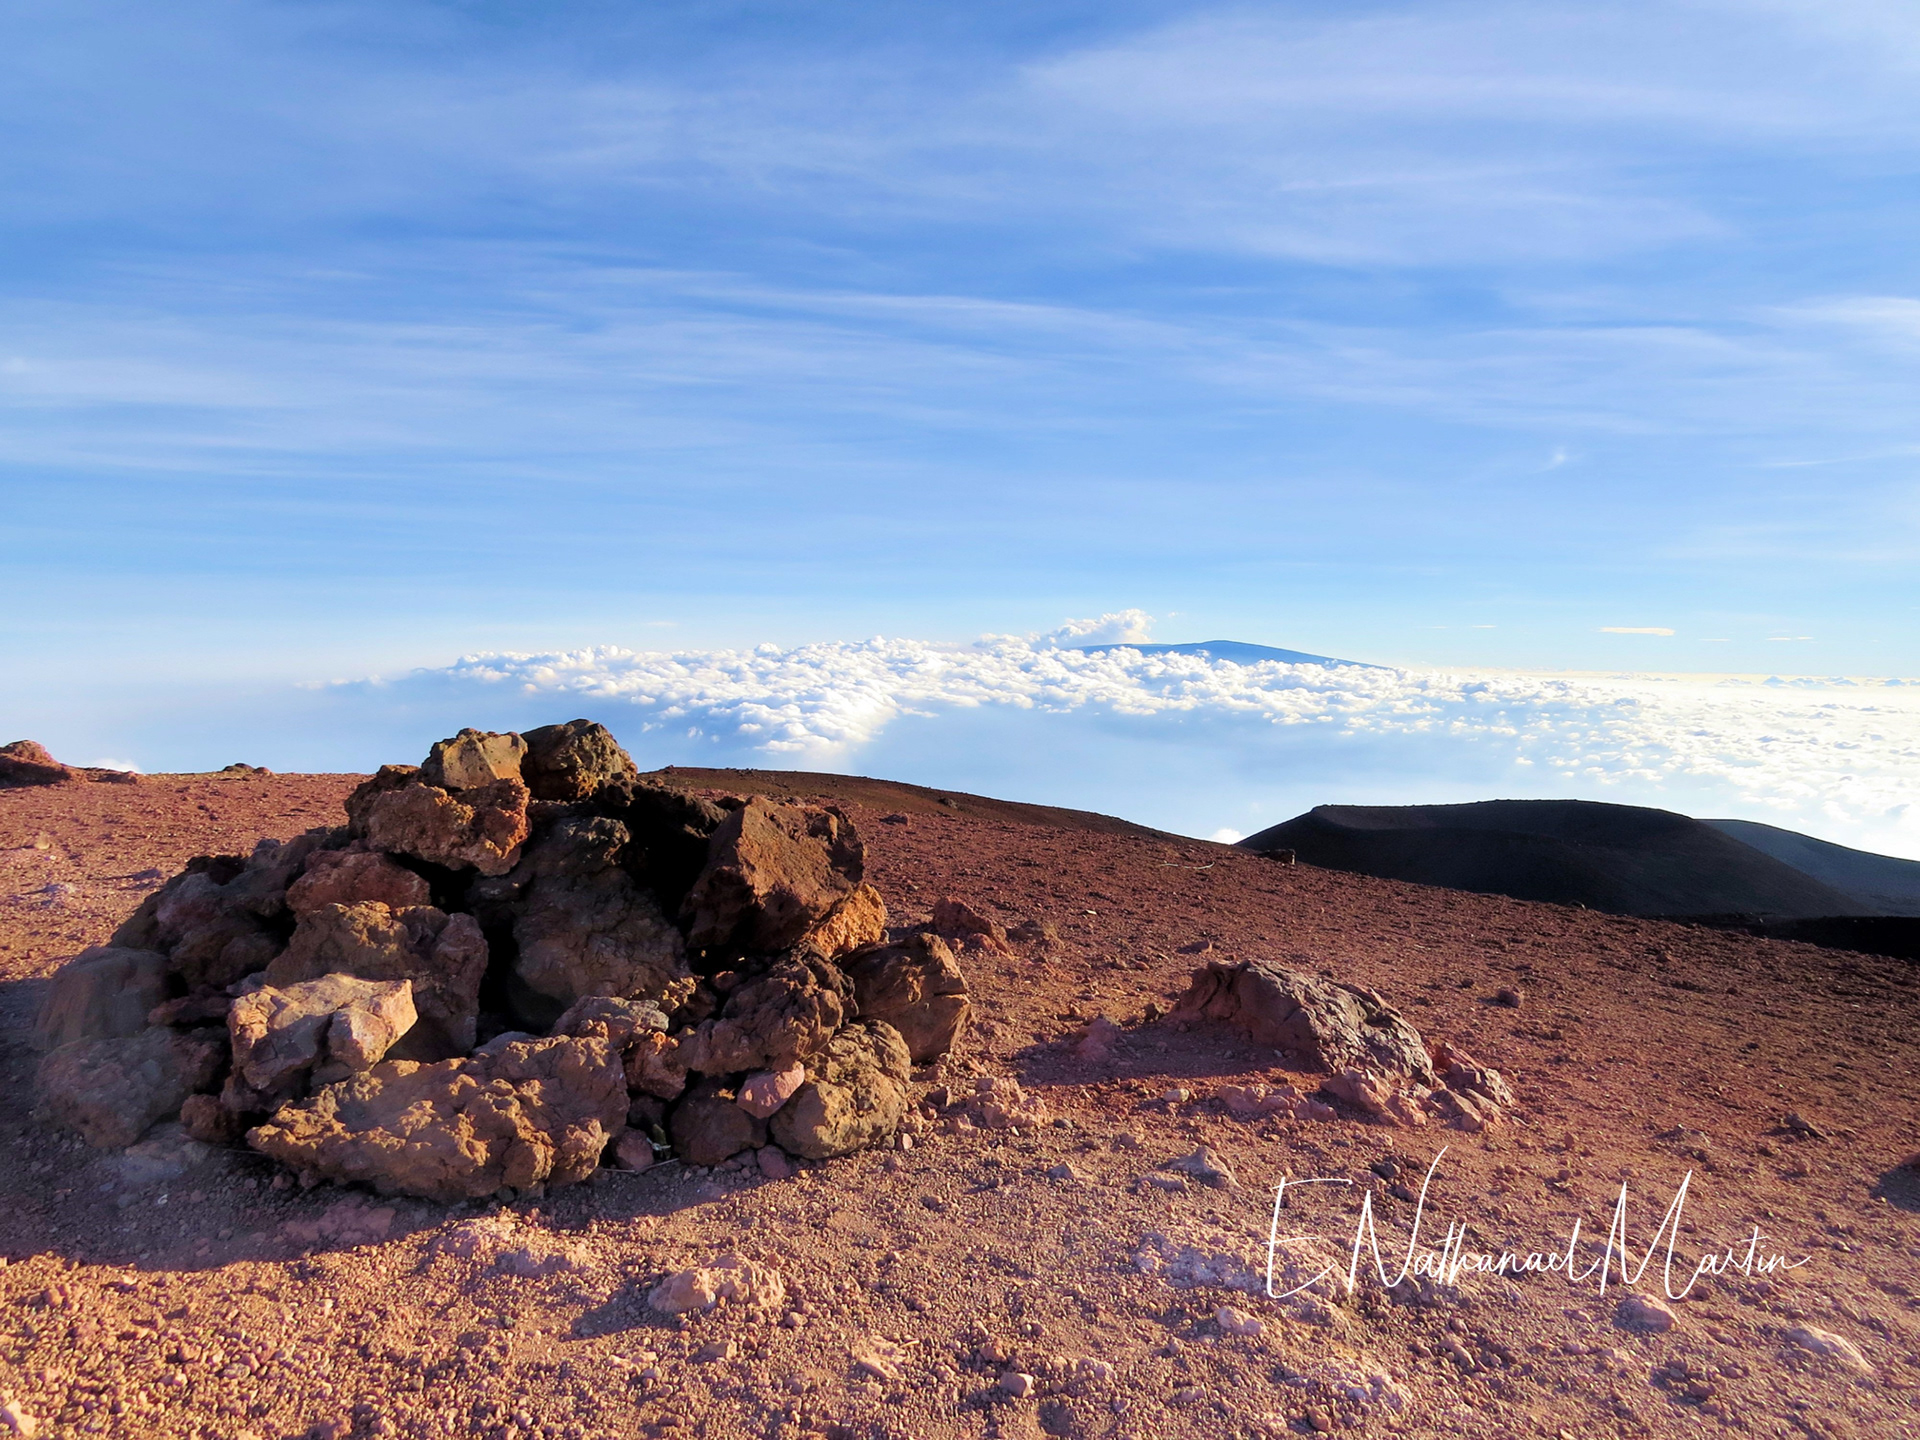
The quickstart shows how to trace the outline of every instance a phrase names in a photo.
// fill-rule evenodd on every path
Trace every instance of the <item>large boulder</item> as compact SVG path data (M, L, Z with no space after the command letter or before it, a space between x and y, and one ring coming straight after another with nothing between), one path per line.
M582 718L570 722L540 727L525 734L527 753L521 772L535 800L569 802L591 798L605 785L636 779L637 765L603 725Z
M887 1022L902 1035L915 1064L924 1064L950 1051L972 1016L965 979L949 945L939 935L921 931L898 944L865 949L842 962L854 988L859 1015Z
M681 907L691 949L721 960L742 954L771 955L797 943L857 887L863 877L864 848L851 822L834 810L755 797L733 812L710 837L708 864Z
M779 959L760 975L737 985L727 996L719 1016L701 1022L681 1039L676 1059L689 1070L711 1075L784 1068L819 1052L854 1013L853 984L839 967L813 952L799 951Z
M234 999L228 1017L234 1077L251 1093L251 1103L234 1105L235 1109L270 1110L281 1101L305 1094L311 1084L329 1083L370 1068L385 1056L417 1020L410 980L372 981L338 973L280 988L267 985Z
M28 740L19 740L0 747L0 788L26 787L56 784L77 778L73 769L57 761L41 744Z
M207 1039L161 1027L150 1027L131 1037L84 1039L56 1048L40 1061L35 1082L40 1100L57 1119L78 1131L91 1146L116 1149L134 1143L153 1124L178 1113L188 1096L212 1086L221 1064L221 1047Z
M487 732L469 728L462 730L454 737L436 742L418 772L418 779L423 783L450 791L462 791L479 788L504 779L522 780L522 763L528 749L527 742L519 734Z
M425 878L378 851L362 849L322 850L309 857L304 873L287 888L287 906L298 917L325 906L377 902L396 910L431 903L430 886Z
M517 863L529 833L527 788L516 778L500 779L454 794L443 788L409 779L397 784L388 784L402 767L386 767L351 796L347 806L356 832L374 847L452 869L474 869L487 876L503 875Z
M385 1194L406 1194L443 1202L489 1197L502 1189L575 1183L591 1175L606 1147L623 1130L629 1100L617 1052L608 1041L591 1038L559 1037L507 1044L491 1055L425 1064L391 1060L323 1089L309 1101L283 1106L271 1120L247 1132L248 1145L298 1171L342 1182L365 1183Z
M577 1000L595 995L645 999L674 1009L693 988L682 939L651 894L641 888L621 866L619 858L630 837L621 821L598 817L573 817L560 820L527 847L521 863L501 880L480 882L486 896L509 912L516 953L508 977L508 999L521 1023L543 1032Z
M168 998L168 960L156 951L103 946L90 948L61 967L55 974L32 1033L33 1048L45 1052L79 1040L125 1038L137 1035L148 1026L148 1013Z
M672 1110L667 1129L677 1154L689 1164L711 1166L720 1164L741 1151L766 1144L767 1124L737 1104L737 1092L720 1080L709 1078L693 1083Z
M323 905L301 917L288 946L264 972L264 983L281 989L335 974L371 981L409 980L418 1021L401 1038L392 1053L395 1059L438 1060L468 1053L475 1044L480 990L489 951L478 923L468 914L449 915L428 905L394 910L376 901L352 905Z
M323 830L285 841L261 840L250 856L201 856L190 860L184 870L147 899L115 932L111 943L119 948L162 950L189 989L222 988L263 968L281 950L292 921L286 891L327 836Z
M819 1054L807 1060L807 1081L771 1119L770 1132L775 1142L790 1153L812 1159L833 1158L888 1141L895 1133L908 1108L907 1082L911 1062L905 1041L886 1023L862 1019L843 1028Z
M1211 961L1194 972L1188 990L1176 1003L1169 1017L1177 1022L1214 1021L1234 1025L1257 1043L1290 1052L1304 1068L1336 1074L1351 1069L1392 1077L1405 1077L1428 1088L1436 1083L1427 1048L1412 1025L1372 990L1256 961Z

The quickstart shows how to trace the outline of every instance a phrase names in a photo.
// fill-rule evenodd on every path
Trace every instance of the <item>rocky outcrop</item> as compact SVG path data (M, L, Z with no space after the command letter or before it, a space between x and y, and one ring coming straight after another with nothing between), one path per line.
M250 857L226 856L198 857L150 898L115 934L113 944L130 948L161 950L168 955L172 970L187 989L224 987L264 968L282 949L291 920L286 891L322 842L322 835L308 834L286 841L261 841Z
M480 989L487 965L487 945L476 921L465 913L450 915L428 905L393 910L382 903L370 902L353 905L322 905L302 917L285 951L264 972L266 984L283 988L335 974L371 981L409 981L418 1019L393 1052L394 1059L438 1060L468 1053L475 1044Z
M522 763L528 749L527 742L519 734L486 732L470 728L461 730L456 736L435 743L418 773L419 782L453 792L476 789L504 780L522 781Z
M754 797L731 814L711 836L708 865L687 896L682 909L689 948L721 960L738 954L771 954L793 946L831 914L864 878L864 848L853 825L836 811Z
M0 789L58 784L77 778L73 769L57 761L41 744L28 740L19 740L0 747Z
M578 999L596 995L661 1000L671 1009L690 992L692 982L680 933L667 921L657 902L621 866L618 860L630 837L625 825L614 819L581 817L562 820L528 846L521 863L499 882L486 882L489 894L509 912L516 953L508 980L508 998L522 1024L544 1030Z
M771 1119L770 1132L776 1143L792 1154L813 1159L827 1159L891 1140L909 1106L906 1084L911 1064L906 1044L892 1027L883 1022L860 1020L845 1027L806 1065L807 1081Z
M394 767L386 767L348 801L357 832L375 848L452 869L474 869L487 876L502 875L513 868L529 835L528 790L518 779L507 778L460 791L457 796L440 787L413 780L387 788L375 789Z
M1244 1031L1254 1042L1287 1051L1304 1069L1333 1073L1355 1068L1391 1076L1404 1076L1429 1087L1436 1082L1427 1051L1416 1029L1372 990L1256 961L1210 962L1194 972L1189 988L1172 1009L1170 1018L1177 1022L1220 1021Z
M228 1021L234 1077L257 1099L230 1108L269 1111L280 1102L306 1094L310 1083L328 1083L368 1069L383 1058L417 1019L410 980L372 981L331 973L319 979L279 988L267 985L233 1000Z
M853 985L835 964L811 952L799 951L772 964L764 974L738 985L727 997L719 1017L699 1023L680 1043L677 1060L691 1071L715 1075L785 1067L820 1052L853 1014Z
M40 1100L58 1120L76 1130L91 1146L114 1149L132 1144L154 1123L177 1114L188 1096L211 1087L218 1073L222 1053L217 1043L162 1027L150 1027L133 1036L79 1040L55 1049L41 1060L35 1081Z
M309 858L303 874L287 888L287 905L296 917L309 914L326 905L350 905L375 901L395 910L429 904L431 896L427 879L376 850L351 849L317 852Z
M139 1034L148 1025L148 1013L168 998L168 958L159 952L106 946L90 948L57 970L35 1023L31 1041L35 1049L45 1052L80 1040L126 1038Z
M628 1097L617 1054L607 1041L588 1038L551 1038L507 1045L496 1055L423 1064L390 1061L323 1089L308 1102L284 1106L270 1121L247 1132L251 1147L299 1171L337 1181L367 1184L384 1194L403 1193L447 1202L582 1180L600 1163L601 1154L624 1128Z
M861 1016L884 1021L901 1034L915 1064L922 1064L949 1052L968 1024L972 1013L965 980L950 947L939 935L921 931L897 945L866 949L843 962L854 989L857 1011Z
M638 772L633 760L605 727L583 718L562 724L548 725L526 733L527 754L520 770L535 800L569 802L590 799L606 785L636 780Z
M963 946L973 946L1004 954L1012 954L1008 933L1005 927L968 903L949 897L935 902L932 914L932 929L941 936Z

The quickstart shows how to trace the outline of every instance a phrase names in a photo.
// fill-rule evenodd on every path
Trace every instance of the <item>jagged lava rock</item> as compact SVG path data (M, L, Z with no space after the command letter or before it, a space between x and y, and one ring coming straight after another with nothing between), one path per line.
M177 1113L188 1096L213 1084L220 1068L221 1047L210 1040L161 1027L150 1027L133 1036L82 1040L61 1046L41 1059L36 1078L39 1097L56 1118L78 1131L89 1144L101 1149L132 1145L153 1124Z
M527 752L520 771L535 800L569 802L592 798L603 786L638 779L638 767L605 727L583 718L569 722L540 727L524 735Z
M667 1130L677 1153L690 1164L710 1166L719 1164L743 1150L764 1145L767 1139L767 1124L737 1104L737 1092L716 1078L703 1078L690 1086L671 1112Z
M319 979L279 988L269 985L234 999L228 1018L234 1073L262 1102L243 1108L267 1110L279 1101L305 1094L310 1082L327 1083L370 1068L413 1026L416 1016L409 980L373 981L331 973Z
M45 1052L79 1040L132 1037L147 1028L149 1012L168 998L168 959L157 951L106 946L89 948L56 971L36 1021L32 1037L33 1048Z
M305 870L287 889L287 906L298 917L325 906L377 902L396 910L431 903L430 886L425 878L377 850L320 850L309 857Z
M424 1064L392 1060L323 1089L308 1102L285 1105L272 1120L247 1132L250 1146L294 1169L343 1182L365 1183L386 1194L400 1193L446 1202L492 1195L500 1189L576 1183L592 1173L606 1147L624 1128L628 1097L617 1053L605 1039L557 1037L506 1045L498 1054Z
M795 944L825 919L863 880L865 850L853 825L837 811L755 797L732 813L710 837L708 865L688 894L682 908L689 949L721 956L777 953Z
M288 841L262 840L250 856L202 856L189 861L187 867L146 900L114 934L113 945L163 951L188 989L222 988L264 968L283 948L291 919L286 897L290 885L322 842L322 834L307 834Z
M418 772L418 779L423 783L449 791L462 791L480 788L501 780L522 780L522 763L528 749L527 742L519 734L488 732L467 728L450 738L436 742Z
M529 834L528 789L516 778L501 779L455 793L419 781L408 767L387 766L348 797L347 807L354 832L379 849L453 869L474 869L490 877L511 871Z
M649 1001L592 994L577 1001L552 1025L551 1034L607 1039L617 1047L624 1047L642 1035L666 1031L667 1018L660 1008Z
M1310 1068L1336 1073L1354 1068L1407 1077L1427 1086L1436 1084L1427 1050L1416 1029L1371 990L1255 961L1211 961L1195 971L1189 988L1169 1015L1176 1021L1220 1021L1242 1029L1253 1041L1291 1052Z
M680 1040L676 1060L690 1070L710 1075L783 1068L821 1051L854 1013L853 984L835 963L804 949L776 961L763 974L737 986L728 995L719 1017L701 1022Z
M853 984L858 1014L890 1023L905 1040L915 1064L923 1064L949 1052L972 1017L965 979L949 945L938 935L922 931L895 945L866 949L842 962Z
M881 943L886 938L887 912L884 900L875 886L863 883L840 900L824 919L807 931L800 944L829 958L839 959L861 949Z
M655 893L667 914L678 915L688 894L708 865L711 838L733 811L715 801L651 781L613 781L599 793L596 803L600 810L624 821L632 837L623 863L641 884Z
M589 995L641 998L675 1008L693 988L682 939L653 898L618 863L630 836L624 823L603 817L568 817L551 826L528 845L519 864L505 877L477 882L474 897L476 908L500 908L509 914L517 952L507 977L509 1002L522 1022L545 1031L573 1003Z
M906 1043L892 1027L880 1021L858 1020L839 1031L822 1052L807 1061L807 1081L770 1120L771 1137L786 1151L806 1158L824 1159L846 1154L886 1141L894 1135L908 1107L907 1080L912 1065Z
M391 911L385 904L369 902L355 905L323 905L301 917L287 948L264 972L264 983L281 989L335 973L373 981L409 980L418 1019L392 1052L395 1059L438 1060L468 1053L475 1043L480 988L487 964L487 944L476 920L466 913L450 915L427 905Z

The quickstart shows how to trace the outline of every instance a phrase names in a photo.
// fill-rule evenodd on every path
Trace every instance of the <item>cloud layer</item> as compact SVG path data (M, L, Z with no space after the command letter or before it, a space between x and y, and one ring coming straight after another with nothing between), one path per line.
M423 722L523 725L581 714L607 722L647 764L737 764L871 773L1111 811L1188 833L1246 832L1321 802L1404 803L1512 796L1573 796L1764 820L1868 848L1920 855L1920 684L1891 680L1559 675L1217 662L1206 657L1070 650L1088 634L1143 634L1145 618L1122 614L1041 637L990 637L965 647L897 639L732 651L643 652L607 646L564 653L479 655L399 679L329 687L326 702L348 712L397 708Z

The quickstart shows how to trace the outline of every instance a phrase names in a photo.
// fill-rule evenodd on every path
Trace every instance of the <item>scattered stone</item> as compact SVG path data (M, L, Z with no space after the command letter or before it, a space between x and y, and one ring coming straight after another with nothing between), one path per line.
M620 1168L630 1171L638 1171L650 1168L655 1162L655 1152L653 1142L647 1136L636 1130L628 1129L615 1144L615 1155Z
M618 1056L604 1040L553 1038L510 1045L499 1055L426 1064L390 1061L321 1090L311 1101L284 1106L271 1120L248 1133L248 1144L294 1169L345 1182L367 1183L384 1194L403 1193L444 1201L489 1196L505 1187L524 1190L541 1183L555 1186L578 1182L592 1173L608 1143L624 1128L628 1099Z
M1332 1106L1304 1094L1290 1084L1272 1086L1257 1084L1222 1086L1216 1096L1234 1118L1251 1122L1275 1116L1303 1120L1328 1121L1338 1118Z
M1123 1034L1122 1027L1108 1016L1099 1013L1089 1021L1074 1047L1075 1056L1084 1061L1096 1064L1110 1059Z
M177 1114L188 1096L211 1087L221 1064L220 1046L207 1040L160 1027L151 1027L134 1036L79 1040L50 1051L40 1062L35 1080L39 1097L57 1119L80 1133L95 1148L120 1148L134 1143L155 1122Z
M1493 997L1493 1002L1498 1005L1509 1008L1521 1008L1524 1000L1523 994L1520 990L1510 987L1502 987L1496 991Z
M1167 1168L1193 1177L1216 1189L1237 1188L1237 1179L1227 1162L1213 1149L1203 1145L1189 1155L1168 1162Z
M1651 1333L1665 1333L1674 1327L1677 1318L1673 1310L1664 1302L1654 1297L1630 1294L1622 1299L1616 1310L1615 1321L1621 1328Z
M668 1275L648 1295L648 1306L659 1314L675 1315L709 1311L723 1304L736 1305L753 1312L767 1312L780 1309L786 1301L786 1284L777 1271L729 1252L708 1266L691 1268Z
M694 1354L694 1363L714 1363L733 1359L738 1353L738 1344L730 1339L710 1342Z
M1265 1325L1253 1316L1232 1306L1221 1306L1215 1311L1216 1324L1223 1335L1239 1338L1257 1338L1264 1333Z
M11 1397L0 1396L0 1434L9 1434L24 1437L35 1437L39 1431L39 1420Z
M993 920L966 902L951 898L944 898L935 903L932 913L932 928L938 935L966 946L971 945L1008 954L1012 953L1007 930L998 922Z
M79 1040L129 1038L147 1028L149 1012L167 999L168 957L155 951L104 946L87 949L57 970L36 1020L31 1044L42 1053Z
M1001 1373L997 1381L998 1388L1006 1394L1015 1398L1025 1398L1033 1394L1037 1388L1038 1383L1035 1376L1014 1370L1008 1370Z
M1825 1130L1799 1112L1789 1112L1784 1119L1783 1125L1789 1132L1811 1139L1825 1139L1829 1137Z
M1786 1331L1784 1337L1787 1341L1814 1355L1833 1359L1855 1372L1865 1375L1873 1374L1873 1367L1861 1350L1853 1341L1832 1332L1810 1326L1799 1326Z
M705 1076L689 1088L672 1111L668 1127L676 1152L691 1165L717 1166L743 1150L765 1145L768 1136L765 1121L752 1115L738 1103L736 1093L720 1079Z
M1052 1167L1046 1172L1049 1178L1060 1181L1072 1183L1081 1183L1086 1178L1069 1162L1063 1162Z
M789 1156L777 1146L769 1145L758 1150L755 1157L760 1172L766 1179L776 1181L790 1179L797 1173L795 1165Z
M972 1012L965 979L949 945L937 934L921 931L897 945L866 949L842 962L853 984L858 1014L887 1022L899 1031L915 1064L924 1064L951 1051L969 1023Z

